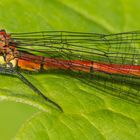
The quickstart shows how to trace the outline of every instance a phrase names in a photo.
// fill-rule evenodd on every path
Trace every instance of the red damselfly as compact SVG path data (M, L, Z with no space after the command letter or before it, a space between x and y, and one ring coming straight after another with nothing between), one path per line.
M42 92L21 74L18 68L25 70L42 72L42 71L50 69L60 69L66 71L72 71L77 72L84 77L83 81L87 81L88 77L86 73L89 75L89 84L101 89L102 89L106 92L110 91L110 93L116 92L118 96L134 102L140 103L140 90L139 92L140 80L140 32L138 31L129 32L113 34L106 34L88 33L78 32L56 31L44 31L40 32L20 33L13 33L7 34L4 30L0 30L0 73L17 74L20 79L37 93L48 101L52 103L56 106L61 109L59 105L46 97Z

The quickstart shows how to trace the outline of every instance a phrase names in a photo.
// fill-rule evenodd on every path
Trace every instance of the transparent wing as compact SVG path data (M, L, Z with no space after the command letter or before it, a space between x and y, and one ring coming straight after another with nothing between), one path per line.
M84 33L73 32L57 31L50 31L46 32L26 33L20 34L22 33L12 34L11 43L15 43L19 51L26 51L31 53L40 55L52 58L67 60L84 60L96 62L100 62L110 64L136 65L140 65L140 33L139 31L123 33L104 35L106 34ZM140 78L133 76L120 74L104 73L97 71L93 70L88 74L84 73L81 71L78 72L78 78L87 84L105 92L137 103L140 103L140 93L139 89L140 85ZM91 69L82 63L81 65L76 66L85 69ZM73 65L70 62L69 65ZM74 69L68 69L72 71ZM70 72L72 76L73 72Z
M16 34L12 34L12 38L14 39L14 43L17 43L17 47L19 47L19 49L31 51L41 51L45 55L50 54L55 57L56 56L63 59L66 54L66 58L67 60L67 56L71 55L71 59L78 59L96 61L106 62L111 63L128 64L132 64L136 65L140 64L140 47L139 49L140 43L140 32L136 31L135 32L131 32L115 34L106 35L102 34L73 32L57 31L50 31L46 32L26 33L22 34L20 33Z

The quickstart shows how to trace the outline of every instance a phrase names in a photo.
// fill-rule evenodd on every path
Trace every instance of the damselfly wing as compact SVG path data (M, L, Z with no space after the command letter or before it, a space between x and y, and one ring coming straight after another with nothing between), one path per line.
M12 33L4 39L6 48L9 47L12 52L12 56L18 60L16 65L22 69L34 71L38 70L39 71L51 69L60 69L69 73L75 77L75 73L77 77L85 83L98 89L103 91L104 93L108 93L131 101L136 103L140 103L140 93L139 89L140 83L140 35L139 31L130 32L114 34L105 34L87 33L77 32L55 31L48 31L44 32L20 33ZM9 55L9 51L7 49L3 52L8 56ZM9 60L12 60L8 57L5 57Z

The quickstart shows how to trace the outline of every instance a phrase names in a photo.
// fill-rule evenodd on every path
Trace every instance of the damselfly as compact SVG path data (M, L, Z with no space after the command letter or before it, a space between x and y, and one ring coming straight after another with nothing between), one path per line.
M140 104L140 93L139 89L140 83L140 33L139 31L111 34L84 33L80 32L54 31L33 32L27 33L15 33L7 34L4 30L0 30L0 73L17 74L21 80L37 93L50 102L56 106L61 109L59 105L46 97L42 92L21 74L19 68L25 70L42 72L42 71L50 69L60 69L66 71L70 71L79 72L79 75L83 75L84 79L83 80L85 83L88 78L89 74L89 84L106 92L110 92L112 94L115 92L117 96Z

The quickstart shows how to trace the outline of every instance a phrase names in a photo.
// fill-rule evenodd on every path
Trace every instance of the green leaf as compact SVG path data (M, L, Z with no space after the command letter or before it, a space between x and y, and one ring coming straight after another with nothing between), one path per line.
M63 108L64 112L57 115L52 113L45 113L39 112L24 124L17 135L16 140L23 139L27 139L31 138L36 140L39 139L81 139L85 140L86 139L113 139L115 136L119 139L139 139L139 133L140 129L139 124L139 117L140 113L139 112L140 108L123 100L103 94L94 88L89 88L89 86L83 84L79 81L70 77L66 76L61 76L48 74L45 82L41 79L44 79L44 75L40 76L41 85L50 91L51 98L57 95L55 98L62 108Z
M30 118L21 128L15 137L16 140L26 139L39 140L45 140L49 139L54 140L60 139L61 140L65 139L88 140L100 140L109 139L107 140L115 139L136 140L140 138L140 125L139 121L140 117L140 109L139 105L131 103L113 96L111 96L99 90L95 87L91 87L74 78L63 74L48 73L44 74L23 74L48 97L62 107L64 112L61 112L51 104L47 102L29 88L15 76L4 75L0 75L0 100L11 100L28 104L38 108L39 112ZM139 29L139 13L140 11L139 6L140 2L137 0L132 1L130 0L117 0L119 1L109 0L104 2L101 0L53 0L49 1L43 0L24 0L20 1L16 0L1 0L0 6L1 8L0 16L1 26L10 32L24 32L46 30L59 30L82 31L102 33L117 32L135 30Z

